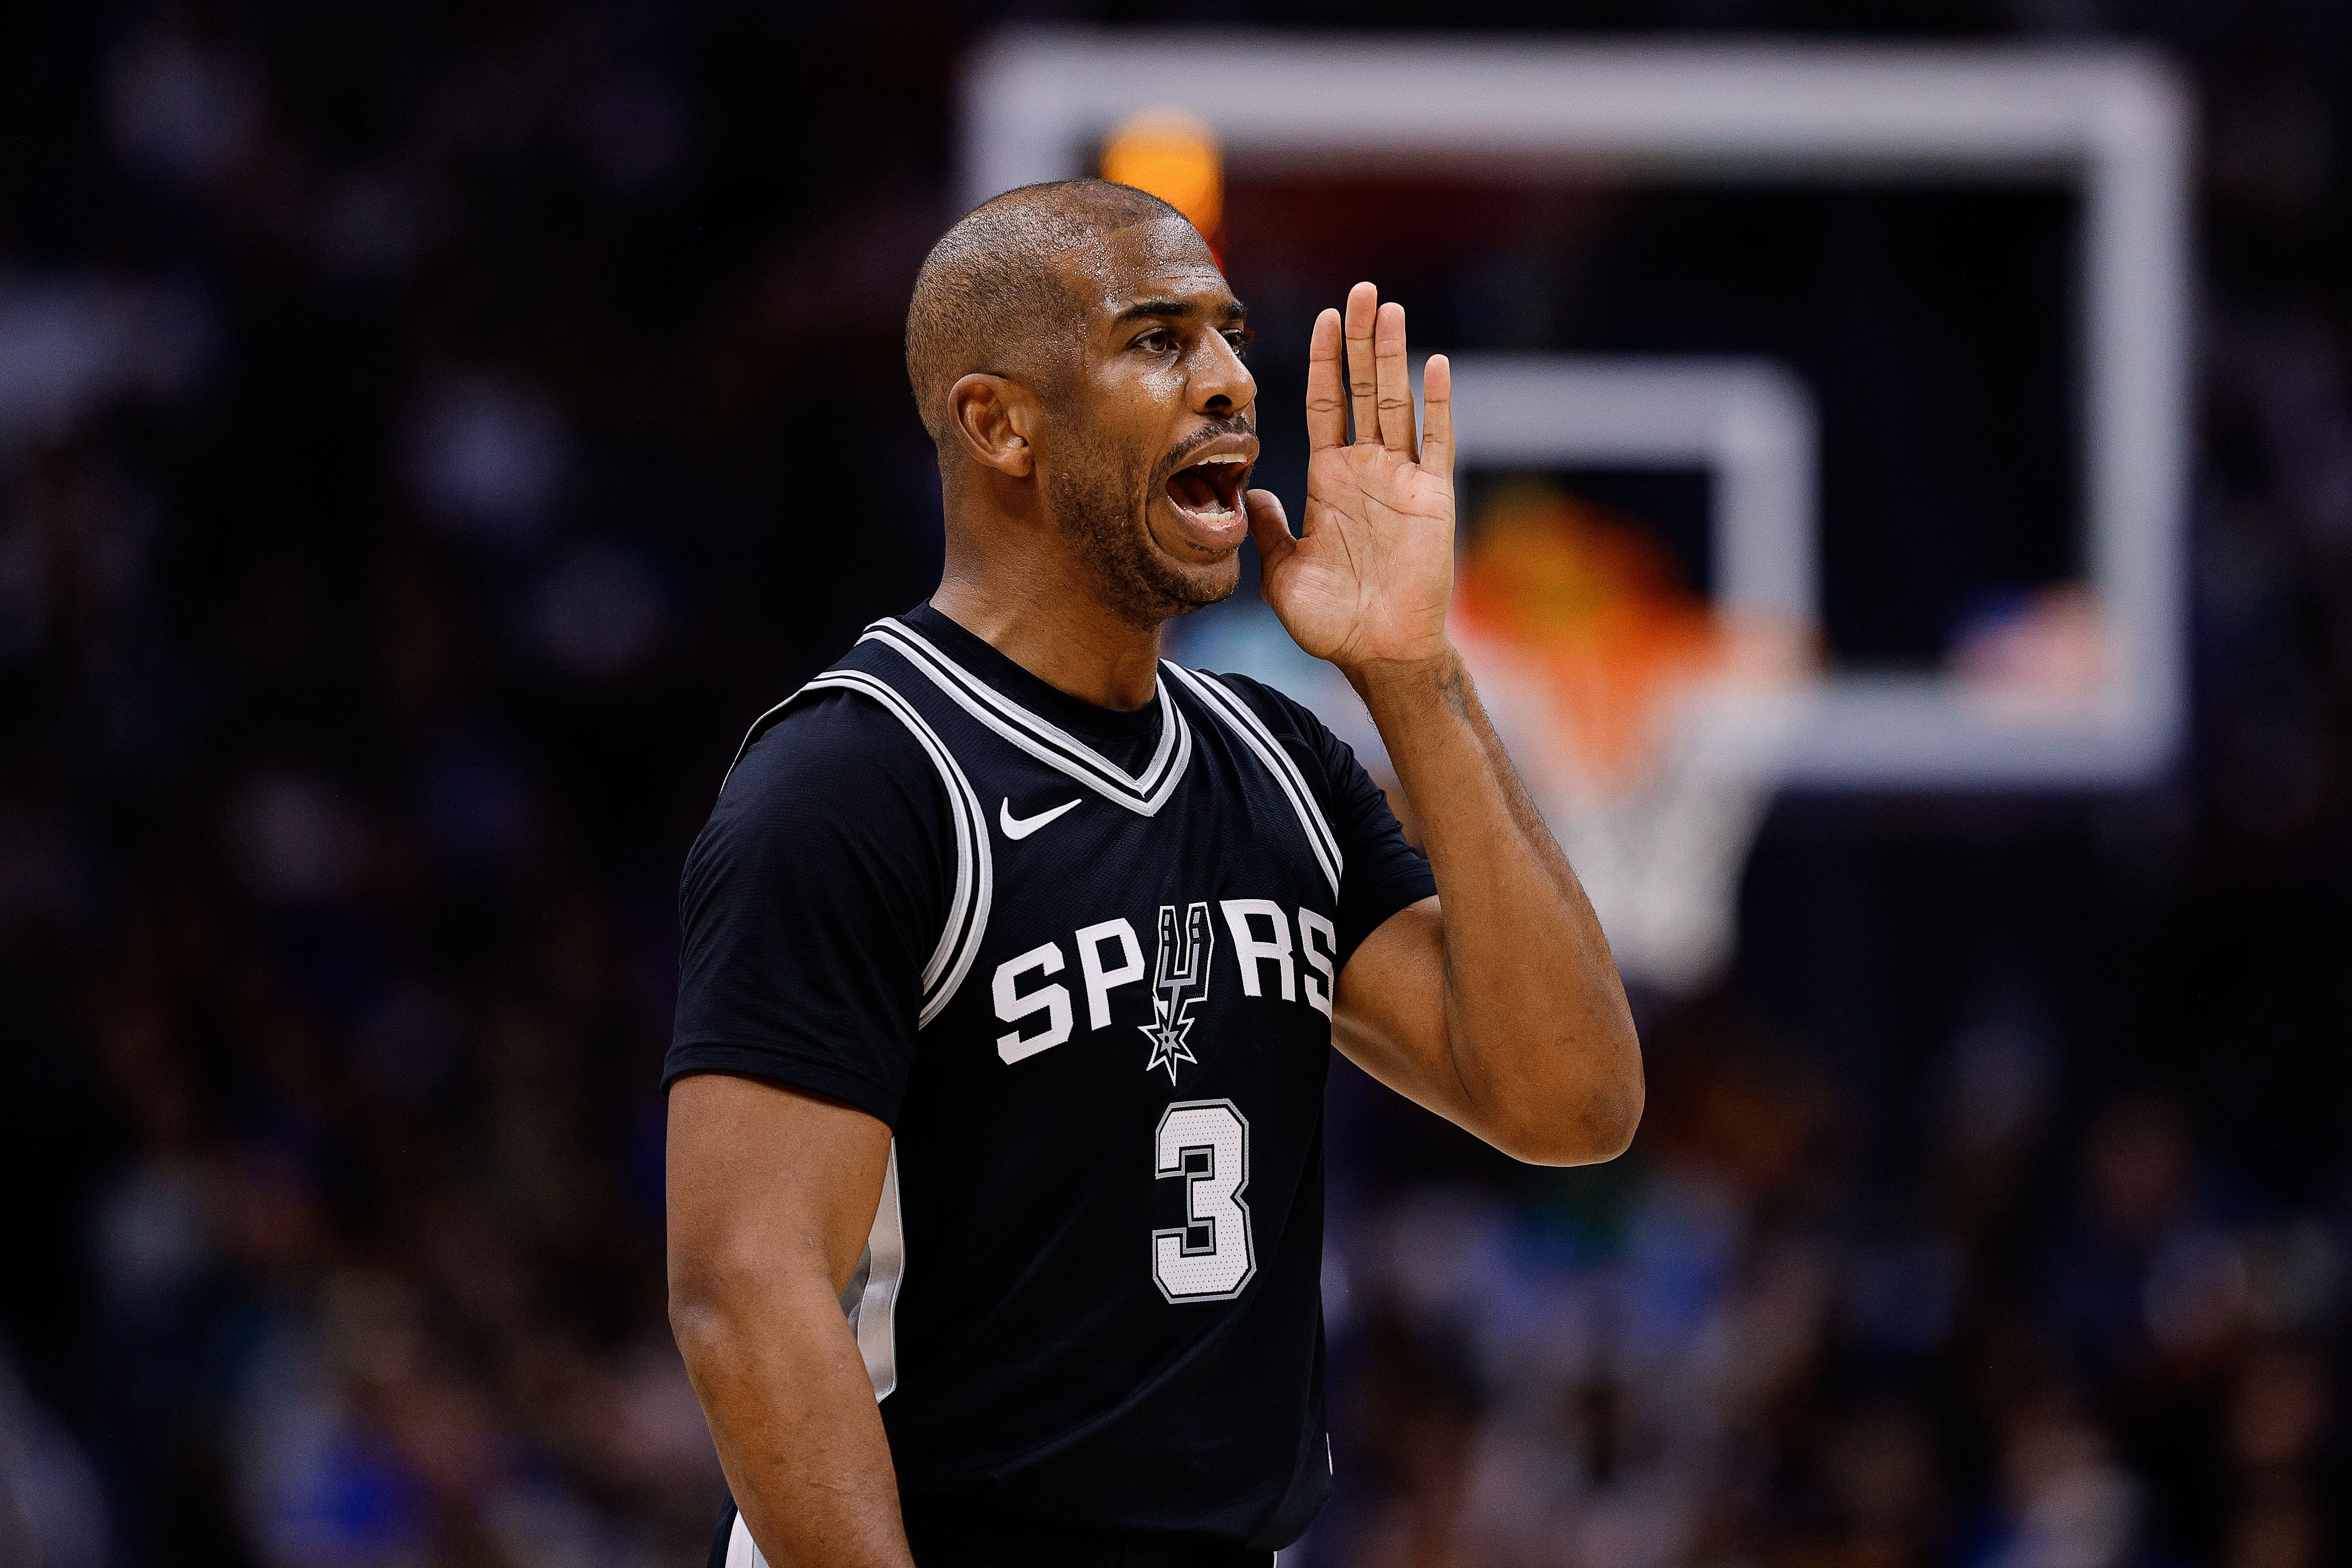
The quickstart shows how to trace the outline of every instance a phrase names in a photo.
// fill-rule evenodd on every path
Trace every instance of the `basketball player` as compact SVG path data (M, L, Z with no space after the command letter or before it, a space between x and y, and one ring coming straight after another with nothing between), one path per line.
M1258 1565L1305 1530L1329 1489L1319 1302L1323 1089L1332 1045L1388 1086L1524 1161L1564 1164L1611 1159L1630 1142L1643 1100L1638 1050L1622 989L1592 910L1495 739L1445 631L1455 531L1447 362L1428 363L1426 428L1417 441L1402 310L1362 284L1313 326L1307 409L1312 453L1301 536L1270 492L1244 489L1258 444L1244 314L1199 236L1171 206L1131 188L1083 180L1013 191L964 216L929 256L909 310L907 363L945 487L946 572L929 603L884 622L753 730L687 864L677 1034L667 1064L671 1316L736 1502L713 1551L728 1568ZM1261 684L1160 662L1160 625L1234 591L1244 536L1260 550L1265 597L1302 647L1342 670L1381 729L1428 856L1416 853L1354 757L1303 708Z

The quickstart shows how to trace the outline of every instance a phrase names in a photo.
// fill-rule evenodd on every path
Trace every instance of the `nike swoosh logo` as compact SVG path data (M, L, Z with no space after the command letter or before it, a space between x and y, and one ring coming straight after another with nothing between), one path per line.
M1007 838L1017 841L1033 834L1081 804L1083 797L1074 799L1059 806L1026 818L1016 818L1011 814L1009 797L1002 800L1000 813L1000 827Z

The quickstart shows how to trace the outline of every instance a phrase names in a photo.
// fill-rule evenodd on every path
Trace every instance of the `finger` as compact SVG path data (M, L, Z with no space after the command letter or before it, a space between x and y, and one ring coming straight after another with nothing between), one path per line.
M1360 282L1350 290L1346 303L1345 324L1348 379L1356 444L1378 443L1380 437L1373 337L1378 301L1377 289L1370 282Z
M1347 414L1341 363L1342 321L1339 310L1327 309L1319 313L1311 330L1306 404L1310 453L1346 442Z
M1444 354L1433 354L1424 367L1423 392L1423 431L1419 461L1422 467L1451 481L1454 457L1454 448L1451 401L1450 361Z
M1402 305L1393 301L1379 306L1375 321L1373 353L1381 437L1388 448L1412 456L1415 449L1415 424L1406 345L1405 310Z
M1278 498L1270 490L1258 489L1246 491L1244 500L1245 517L1252 538L1257 544L1264 571L1272 572L1297 545L1290 532L1285 510Z

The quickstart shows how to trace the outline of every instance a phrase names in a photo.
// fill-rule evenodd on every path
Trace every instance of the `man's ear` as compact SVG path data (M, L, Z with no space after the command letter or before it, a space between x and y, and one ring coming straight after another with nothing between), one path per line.
M1039 408L1029 389L1003 375L976 372L959 378L949 394L950 414L964 448L977 463L1013 478L1027 479L1034 472L1034 456L1031 442L1039 424Z

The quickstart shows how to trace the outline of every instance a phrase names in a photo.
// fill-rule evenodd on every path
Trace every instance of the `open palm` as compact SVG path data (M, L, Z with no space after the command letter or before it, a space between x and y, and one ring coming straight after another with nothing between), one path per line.
M1278 500L1267 490L1250 491L1247 513L1263 561L1263 595L1302 649L1351 672L1374 662L1413 662L1435 657L1445 649L1444 616L1453 583L1454 515L1449 362L1433 355L1424 371L1425 427L1417 442L1402 306L1379 303L1373 285L1360 282L1349 293L1345 316L1327 309L1312 329L1307 401L1310 457L1301 535L1291 537ZM1347 439L1351 405L1355 436Z

